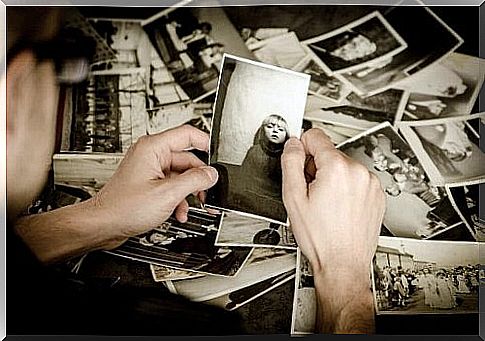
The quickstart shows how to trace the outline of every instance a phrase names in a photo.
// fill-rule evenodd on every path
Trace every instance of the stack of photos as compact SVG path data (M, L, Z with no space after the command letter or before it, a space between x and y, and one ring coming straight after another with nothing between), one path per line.
M373 285L377 314L437 314L478 312L479 276L479 256L478 243L436 241L419 241L408 239L397 239L385 237L380 237L373 268Z
M201 210L192 208L188 214L188 221L182 224L172 217L159 227L139 236L129 238L127 242L115 249L107 252L116 255L180 270L193 271L224 276L234 276L241 268L251 254L252 248L226 248L214 246L220 215L213 215Z
M197 302L204 302L209 301L239 290L270 279L274 279L275 277L288 272L294 270L296 265L296 250L264 248L255 248L249 259L245 265L237 275L232 277L210 276L206 276L194 279L173 281L172 282L176 292Z
M281 156L285 142L291 137L300 137L309 81L309 75L225 54L215 103L212 124L209 164L219 171L219 182L207 192L206 206L238 212L247 216L260 217L278 224L288 225L286 211L282 201L282 191Z

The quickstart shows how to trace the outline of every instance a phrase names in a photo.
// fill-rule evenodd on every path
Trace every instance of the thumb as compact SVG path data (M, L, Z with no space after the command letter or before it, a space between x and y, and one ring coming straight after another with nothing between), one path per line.
M205 190L215 185L218 179L218 174L215 168L208 166L201 166L188 169L183 173L174 177L163 180L163 184L161 189L166 197L175 205L177 205L185 199L189 194Z
M304 171L306 158L306 154L302 143L297 138L290 138L285 145L281 159L282 171L282 178L283 200L286 207L290 213L294 207L296 210L296 205L306 199L307 193L307 185Z

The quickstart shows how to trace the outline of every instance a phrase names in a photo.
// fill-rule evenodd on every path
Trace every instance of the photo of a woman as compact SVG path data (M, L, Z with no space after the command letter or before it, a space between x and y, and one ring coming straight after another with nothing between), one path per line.
M287 124L284 118L276 114L272 114L265 118L256 133L253 142L245 157L241 166L241 173L245 179L242 181L245 185L241 193L240 200L240 204L244 207L251 210L256 209L265 209L264 214L279 220L286 215L282 202L282 183L281 158L285 142L289 139L289 133Z

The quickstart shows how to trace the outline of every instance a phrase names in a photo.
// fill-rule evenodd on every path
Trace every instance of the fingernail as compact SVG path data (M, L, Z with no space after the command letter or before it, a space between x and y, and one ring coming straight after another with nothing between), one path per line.
M214 182L216 181L218 177L218 173L216 169L212 167L208 166L204 166L200 168L205 171L211 180Z

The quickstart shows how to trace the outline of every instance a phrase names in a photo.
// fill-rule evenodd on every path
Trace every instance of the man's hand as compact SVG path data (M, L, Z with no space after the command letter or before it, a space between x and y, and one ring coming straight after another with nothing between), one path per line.
M193 127L186 125L155 135L143 136L130 148L118 169L110 180L92 200L93 205L98 214L110 221L108 228L112 229L112 234L116 237L127 238L144 232L161 224L175 211L176 218L183 223L187 220L188 204L185 198L192 193L202 198L203 191L214 185L217 181L218 175L215 169L206 165L192 153L186 149L193 148L208 152L209 138L207 134Z
M322 323L321 331L336 332L370 332L373 326L373 322L356 322L353 317L373 320L372 296L368 297L371 262L376 249L379 232L385 209L385 198L378 179L362 165L352 160L334 147L330 140L321 130L311 129L303 134L301 141L293 137L286 143L282 159L283 185L283 199L287 209L292 230L301 250L311 263L315 278L315 284L321 312L316 322ZM362 300L365 295L364 309L353 306ZM358 316L360 310L366 310L363 316ZM348 311L351 315L344 319L343 315ZM368 323L372 325L361 326Z
M97 195L87 201L74 205L68 206L42 214L28 216L17 221L16 230L39 259L44 262L52 262L80 255L87 252L99 249L110 249L120 245L130 237L140 234L158 226L174 212L177 219L182 222L187 220L188 205L185 199L191 192L202 197L203 191L214 185L217 181L218 175L215 169L206 165L187 149L208 150L208 135L190 126L183 126L155 135L142 137L130 149L113 176Z

